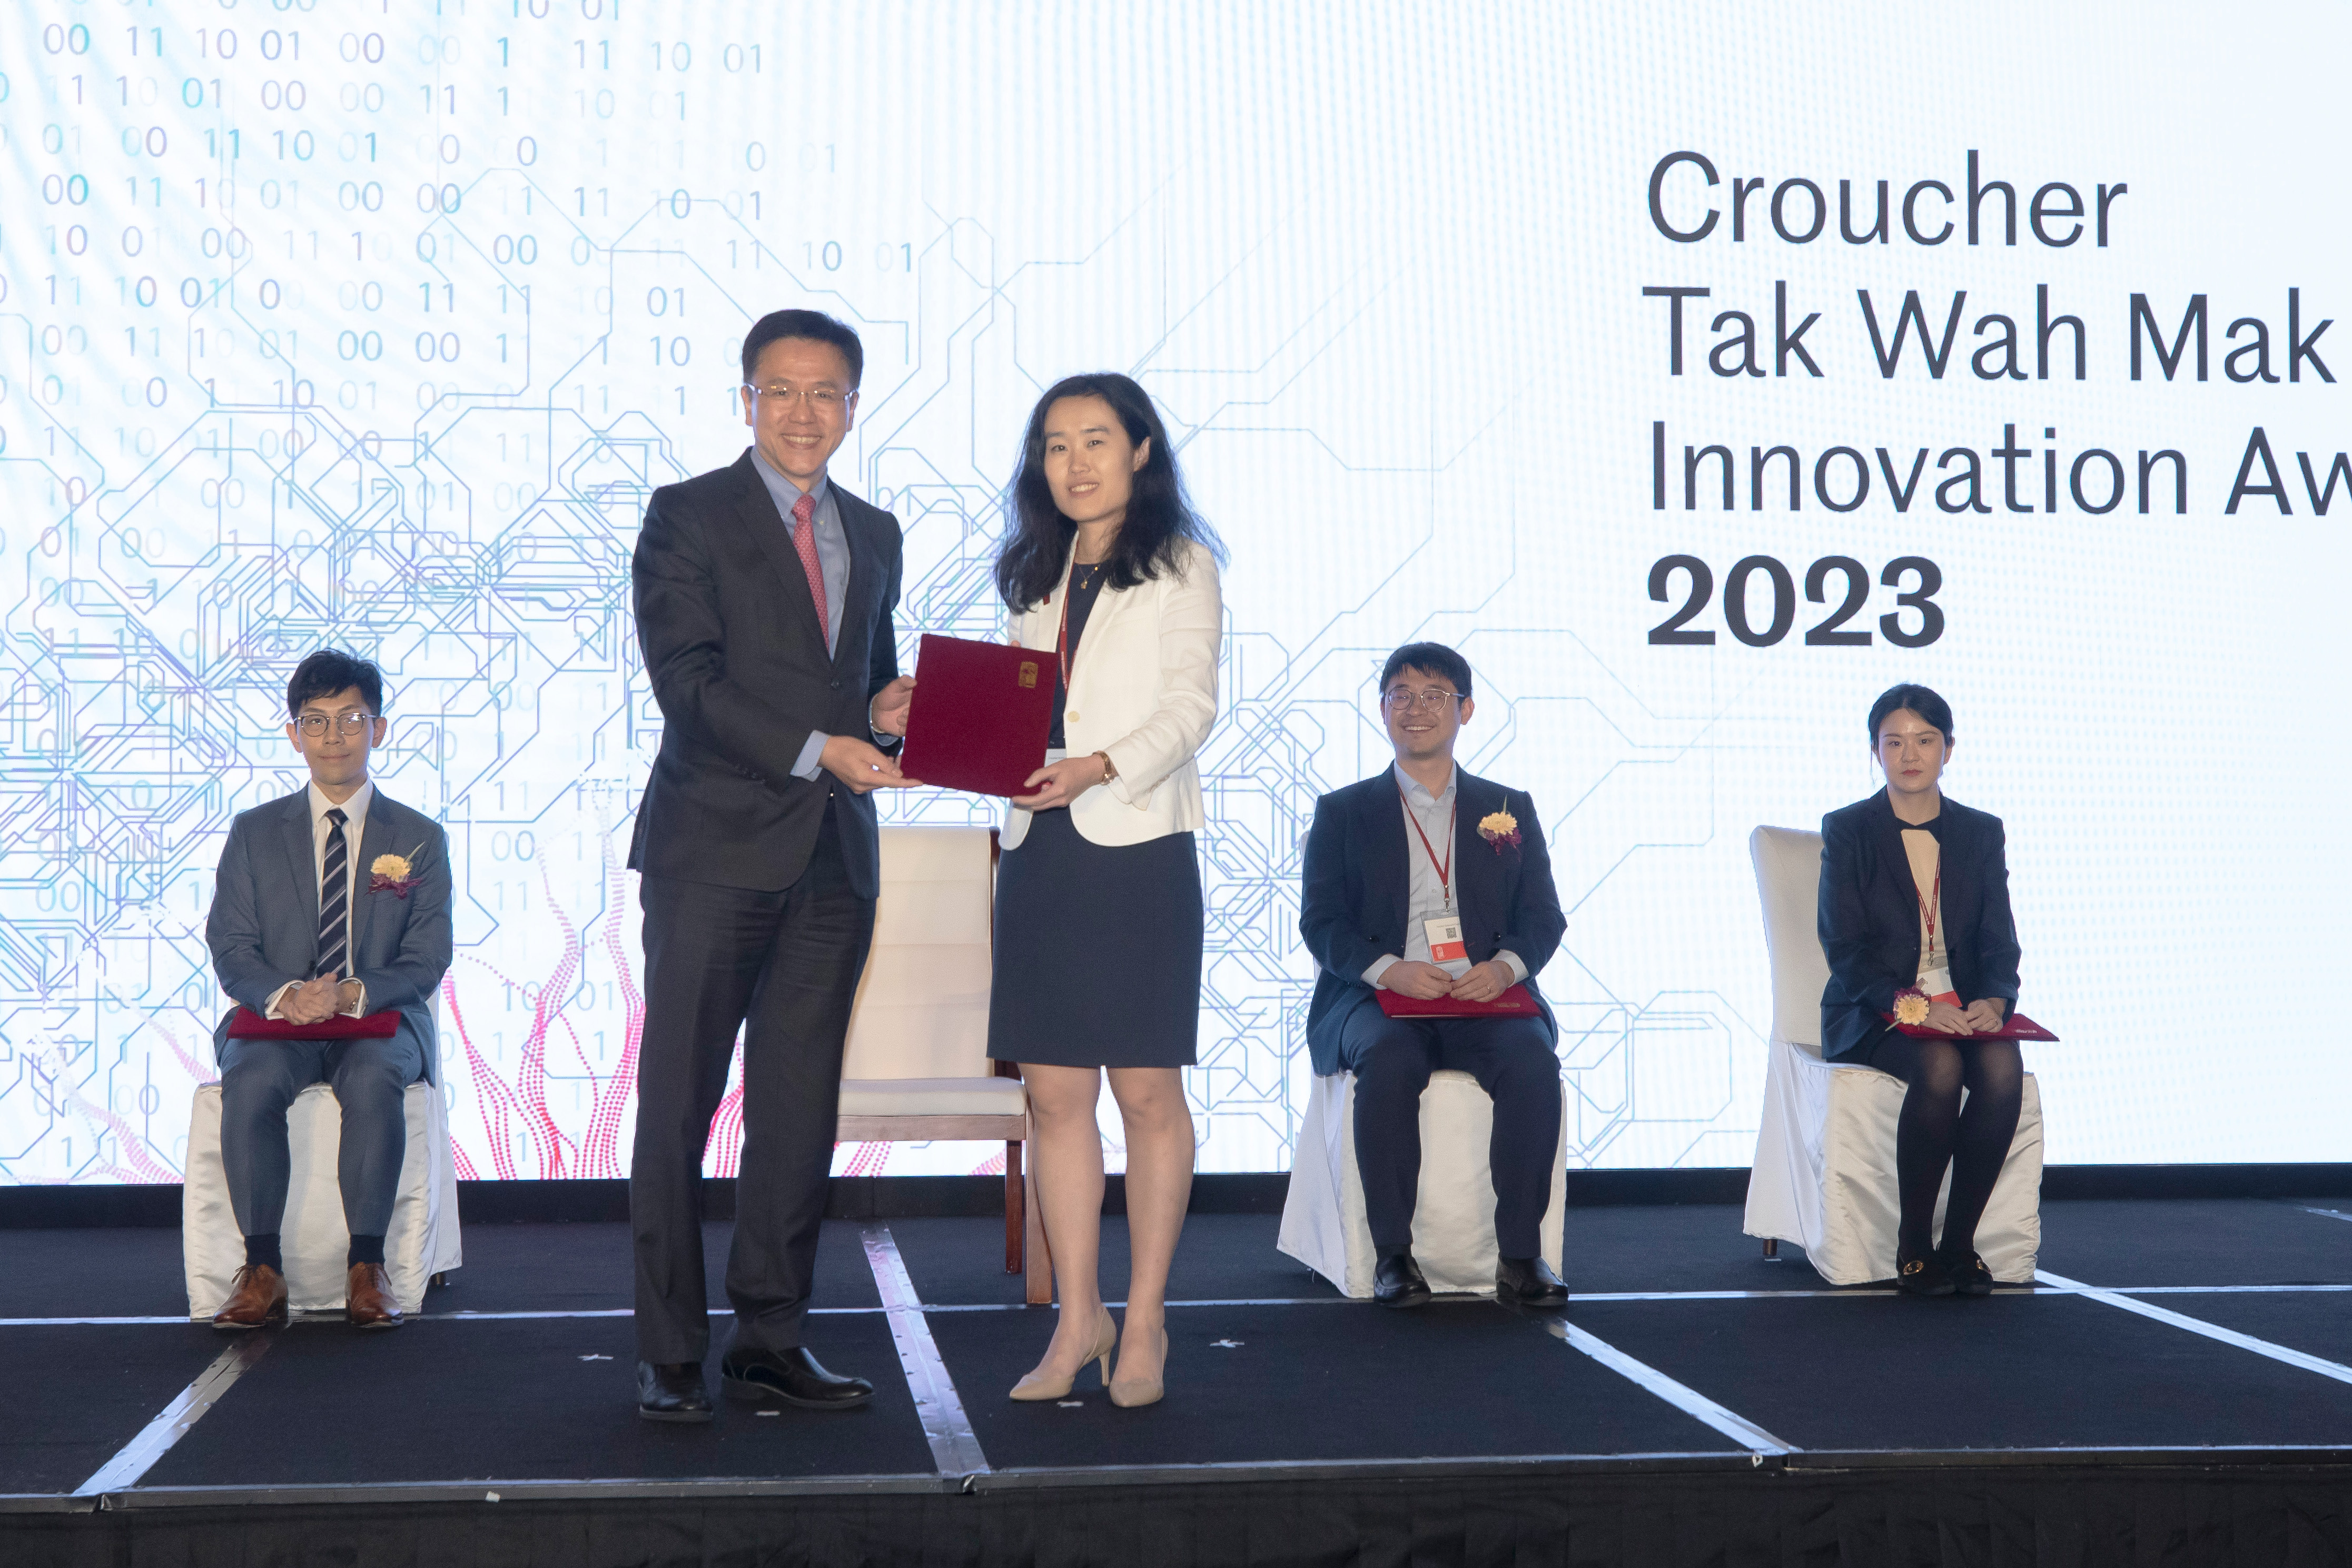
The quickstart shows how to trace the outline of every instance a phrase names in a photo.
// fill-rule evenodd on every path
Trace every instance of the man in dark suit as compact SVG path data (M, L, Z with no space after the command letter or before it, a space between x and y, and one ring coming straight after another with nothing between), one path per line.
M221 1151L233 1209L247 1254L214 1327L244 1331L285 1320L288 1297L278 1236L291 1174L286 1115L296 1095L314 1082L331 1083L341 1112L338 1176L350 1239L346 1318L364 1329L394 1329L403 1321L383 1263L405 1146L404 1089L432 1076L436 1054L431 998L451 961L451 870L441 826L377 792L369 776L369 755L386 735L380 671L372 663L332 649L304 658L288 684L289 737L312 775L306 789L240 813L232 823L219 866L205 936L222 987L246 1009L298 1026L390 1010L400 1016L390 1039L230 1038L235 1009L215 1030L222 1077Z
M869 946L880 873L873 788L907 785L890 754L903 735L913 682L898 677L892 614L900 588L901 535L895 519L831 484L825 466L852 428L863 350L852 329L816 311L785 310L761 319L744 339L742 401L755 443L735 464L654 493L634 558L635 607L644 662L666 723L627 862L640 873L647 983L632 1175L640 1415L657 1421L709 1421L714 1412L700 1370L709 1343L698 1197L701 1159L740 1029L744 1036L743 1123L736 1224L725 1284L736 1318L720 1369L730 1392L827 1410L864 1405L872 1385L827 1372L801 1343L837 1123L838 1081L852 1000Z
M1489 1166L1496 1196L1497 1296L1542 1306L1565 1301L1565 1287L1540 1256L1539 1236L1561 1121L1556 1023L1533 978L1554 954L1565 927L1539 824L1528 796L1458 770L1453 760L1457 734L1475 713L1470 666L1454 649L1427 642L1402 646L1389 657L1381 678L1381 709L1396 760L1390 769L1319 799L1307 842L1301 931L1320 968L1308 1016L1307 1038L1316 1073L1355 1072L1355 1148L1377 1260L1375 1298L1392 1308L1423 1305L1431 1292L1410 1249L1420 1164L1419 1099L1433 1070L1468 1071L1495 1102ZM1378 991L1424 1000L1493 1001L1516 983L1526 985L1537 1015L1408 1019L1385 1016Z

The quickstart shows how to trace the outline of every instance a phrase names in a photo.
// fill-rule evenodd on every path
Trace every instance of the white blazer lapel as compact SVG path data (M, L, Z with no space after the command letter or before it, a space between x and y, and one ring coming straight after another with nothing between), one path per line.
M1016 634L1020 645L1034 650L1053 650L1058 640L1060 618L1069 586L1075 553L1066 558L1061 577L1044 601L1024 612L1019 618Z

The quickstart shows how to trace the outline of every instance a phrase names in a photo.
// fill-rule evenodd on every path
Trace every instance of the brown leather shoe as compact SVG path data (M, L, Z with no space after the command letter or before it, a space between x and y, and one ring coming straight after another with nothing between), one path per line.
M221 1331L245 1331L286 1323L288 1316L288 1287L280 1270L266 1265L247 1265L240 1268L234 1280L229 1299L212 1319L212 1326Z
M404 1319L393 1296L387 1274L380 1263L360 1263L350 1267L347 1282L346 1318L352 1325L364 1329L393 1329L401 1326Z

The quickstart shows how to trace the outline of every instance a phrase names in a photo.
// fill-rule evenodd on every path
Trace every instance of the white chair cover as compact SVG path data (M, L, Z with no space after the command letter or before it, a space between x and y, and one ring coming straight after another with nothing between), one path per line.
M1759 826L1750 838L1771 963L1774 1012L1763 1108L1746 1208L1746 1234L1797 1243L1823 1279L1843 1286L1893 1278L1899 1208L1895 1166L1896 1123L1906 1089L1901 1080L1871 1068L1827 1063L1820 1055L1820 1000L1830 976L1818 937L1817 909L1822 840L1814 831ZM2040 1238L2039 1195L2044 1142L2038 1084L2031 1072L2025 1076L2018 1130L1978 1231L1977 1249L1997 1281L2028 1283L2035 1272ZM1948 1174L1935 1220L1940 1235Z
M889 825L880 829L880 888L869 955L854 1002L842 1069L845 1094L857 1093L869 1082L969 1080L987 1085L1018 1081L995 1079L987 1036L992 956L993 877L989 829ZM1003 1089L982 1087L982 1094L1002 1094ZM1023 1114L1025 1100L1010 1110Z
M320 1082L300 1092L288 1115L291 1174L280 1241L292 1312L338 1312L344 1306L349 1240L338 1179L341 1110L330 1086ZM384 1253L393 1296L404 1312L420 1311L430 1275L460 1267L462 1253L455 1170L441 1092L432 1084L417 1082L405 1090L406 1148ZM221 1086L217 1082L202 1085L194 1094L184 1188L184 1263L191 1318L209 1319L227 1299L236 1271L245 1261L244 1241L231 1208L220 1152Z
M1495 1197L1488 1164L1493 1103L1469 1073L1442 1070L1433 1074L1419 1105L1423 1155L1412 1234L1413 1254L1433 1291L1493 1293L1497 1253L1494 1232ZM1370 1298L1377 1260L1368 1225L1353 1138L1353 1073L1314 1079L1296 1139L1293 1168L1278 1237L1277 1249L1321 1274L1350 1298ZM1561 1269L1565 1208L1566 1128L1564 1092L1562 1134L1554 1156L1550 1197L1540 1231L1542 1255L1556 1270Z
M927 1129L905 1118L1026 1117L1026 1091L1020 1080L997 1076L987 1050L992 963L993 873L990 829L887 825L880 830L881 887L869 956L856 996L845 1051L839 1113L844 1118L897 1117L899 1140L975 1136L945 1119ZM1024 1130L999 1130L992 1135L1022 1139Z

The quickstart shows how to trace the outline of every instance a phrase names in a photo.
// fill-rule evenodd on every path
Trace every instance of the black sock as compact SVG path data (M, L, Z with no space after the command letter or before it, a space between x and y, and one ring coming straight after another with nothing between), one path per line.
M365 1235L354 1234L351 1236L346 1266L354 1266L365 1263L383 1264L384 1260L384 1237L381 1235Z
M282 1272L283 1269L279 1233L271 1232L249 1235L245 1238L247 1265L250 1267L266 1266Z

